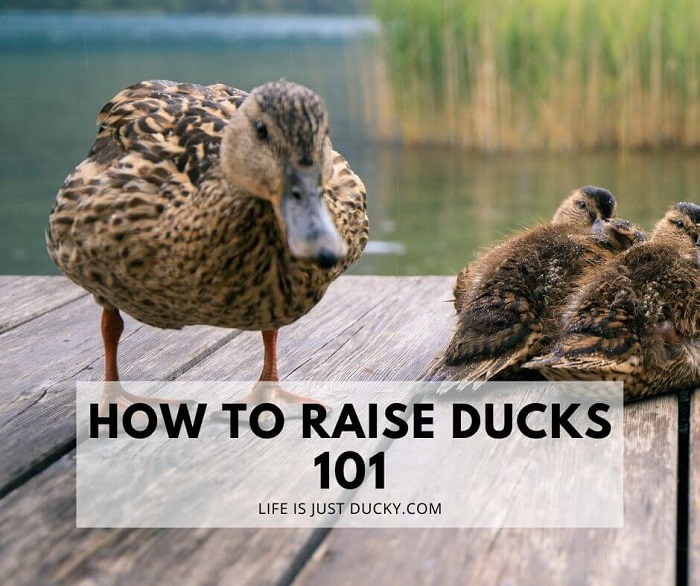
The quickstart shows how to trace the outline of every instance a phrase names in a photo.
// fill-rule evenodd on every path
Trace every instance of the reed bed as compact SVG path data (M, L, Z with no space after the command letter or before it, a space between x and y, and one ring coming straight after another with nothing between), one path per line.
M367 115L376 138L410 144L443 144L485 151L575 151L605 148L650 149L670 147L693 148L700 147L700 3L694 0L494 0L373 0L373 9L383 27L379 55L365 72L365 86L372 96Z

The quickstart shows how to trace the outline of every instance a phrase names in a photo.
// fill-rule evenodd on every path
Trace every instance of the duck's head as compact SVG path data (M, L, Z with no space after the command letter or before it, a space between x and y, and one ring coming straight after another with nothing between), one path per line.
M638 228L633 223L626 220L615 218L606 220L596 219L591 228L591 234L599 240L602 245L615 252L621 252L633 246L647 241L648 239L645 233Z
M604 220L615 217L617 204L614 194L605 189L592 186L585 186L575 190L568 198L564 200L552 218L552 224L569 224L589 229L598 218Z
M312 261L324 268L329 268L345 258L348 246L338 232L323 198L323 189L332 174L332 149L328 134L328 117L326 108L320 97L308 88L287 81L275 81L254 89L233 115L224 133L221 150L222 167L225 179L235 187L272 203L281 232L293 257Z
M700 243L700 207L696 203L682 202L673 205L669 208L663 218L657 223L651 236L651 240L669 242L678 248L680 253L690 257L694 254L697 259L697 247Z

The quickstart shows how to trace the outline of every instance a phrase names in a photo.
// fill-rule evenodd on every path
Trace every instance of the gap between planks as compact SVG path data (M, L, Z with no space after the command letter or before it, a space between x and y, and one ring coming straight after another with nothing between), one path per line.
M689 478L688 511L689 517L688 540L688 584L700 584L700 578L700 392L696 389L690 397L689 442Z

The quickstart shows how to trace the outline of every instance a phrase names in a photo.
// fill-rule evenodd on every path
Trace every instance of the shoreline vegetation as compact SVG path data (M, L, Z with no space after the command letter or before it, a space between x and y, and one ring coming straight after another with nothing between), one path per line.
M447 145L488 152L549 151L584 151L613 148L635 150L670 148L695 149L700 148L700 6L692 0L629 0L623 3L606 0L444 0L373 0L372 9L382 25L379 58L364 74L376 97L369 124L377 139L404 144Z

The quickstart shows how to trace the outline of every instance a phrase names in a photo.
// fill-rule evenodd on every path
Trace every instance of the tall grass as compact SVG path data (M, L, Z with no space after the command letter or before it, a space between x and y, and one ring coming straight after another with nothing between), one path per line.
M549 150L583 150L614 147L638 149L672 146L691 148L700 147L700 1L688 0L373 0L373 8L384 29L380 41L382 58L367 75L367 86L372 88L373 106L368 112L374 130L379 138L407 143L441 143L488 151Z

